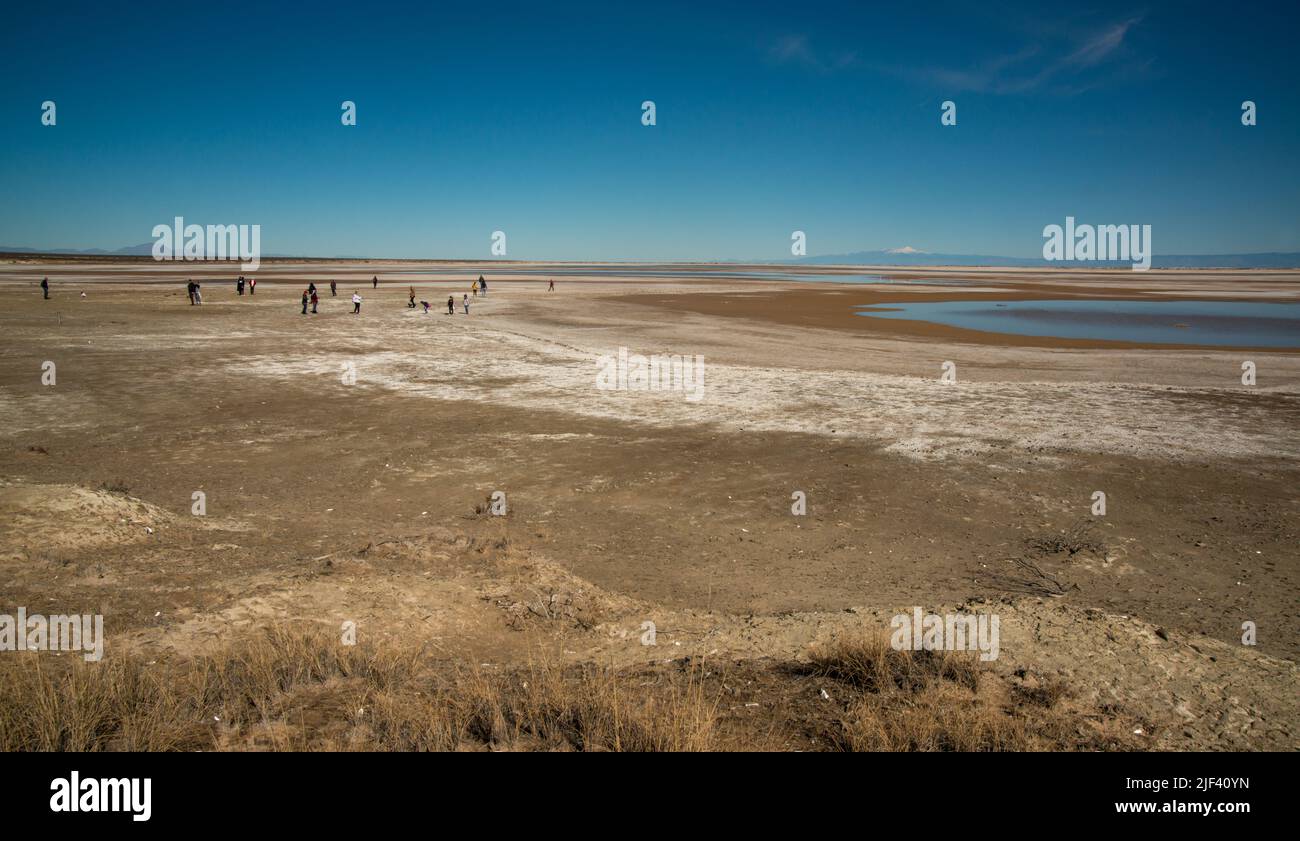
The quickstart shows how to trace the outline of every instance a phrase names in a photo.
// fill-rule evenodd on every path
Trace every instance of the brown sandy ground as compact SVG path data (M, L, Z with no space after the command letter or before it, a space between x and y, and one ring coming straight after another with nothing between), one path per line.
M344 286L315 319L298 315L296 286L264 284L252 300L206 280L204 307L189 308L179 286L58 282L50 303L24 283L0 285L0 611L103 612L110 658L177 664L285 622L330 633L352 620L363 643L381 650L415 648L431 661L512 673L539 656L663 677L691 662L713 675L744 674L754 693L725 700L721 746L813 747L799 716L852 717L842 688L797 671L813 645L886 631L891 614L916 606L998 613L1003 654L990 667L990 684L1005 695L1067 685L1072 713L1115 736L1070 742L1069 747L1294 749L1300 745L1296 661L1300 638L1297 497L1300 364L1294 354L1256 354L1261 385L1242 388L1234 351L997 347L848 329L704 312L697 300L751 289L738 283L563 282L549 295L543 281L501 282L464 317L407 311L404 277L366 296L362 317L349 316ZM617 351L702 353L708 361L705 400L689 404L680 394L595 391L595 356ZM436 305L465 284L421 282L420 296ZM494 489L507 493L508 515L494 518L483 506ZM939 361L958 361L959 385L937 384ZM790 515L791 491L808 493L808 516ZM1258 646L1240 645L1242 622L1258 623ZM57 385L40 386L42 361L57 361ZM1090 494L1107 492L1107 516L1090 516ZM207 517L189 514L193 491L207 493ZM656 623L657 645L642 645L643 622ZM358 371L355 386L340 382L344 363Z

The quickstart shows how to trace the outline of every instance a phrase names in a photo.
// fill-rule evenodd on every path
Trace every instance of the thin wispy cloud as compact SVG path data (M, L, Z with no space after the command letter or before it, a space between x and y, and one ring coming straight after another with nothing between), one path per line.
M806 35L789 35L781 38L769 48L767 55L772 63L780 65L796 65L822 72L827 72L844 69L853 66L857 61L857 51L824 51L815 50Z
M1112 26L1088 40L1062 62L1062 66L1093 66L1113 55L1122 45L1125 37L1131 28L1141 22L1141 17L1135 17Z
M1088 76L1109 70L1114 78L1122 77L1126 71L1138 72L1150 67L1150 60L1136 60L1126 45L1127 36L1142 22L1142 15L1088 30L1079 37L1071 34L1045 42L1029 43L1017 50L989 57L965 68L928 67L917 70L909 68L900 72L955 93L970 92L1009 95L1049 91L1068 94L1095 87L1101 82Z

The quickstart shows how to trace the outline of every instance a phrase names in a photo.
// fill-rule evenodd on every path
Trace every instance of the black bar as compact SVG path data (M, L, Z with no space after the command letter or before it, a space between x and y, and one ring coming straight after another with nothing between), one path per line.
M775 809L816 825L833 816L875 827L881 824L975 826L993 818L1004 831L1100 825L1115 826L1197 826L1218 829L1260 816L1278 820L1291 812L1281 797L1291 756L1251 754L918 754L829 757L769 755L630 758L563 755L222 753L218 754L9 754L4 760L4 815L40 826L110 827L127 831L167 829L216 830L270 827L340 831L352 826L374 832L379 822L420 821L439 833L467 821L486 830L516 823L557 826L607 807L628 813L636 826L687 832L696 807L731 821L763 820ZM53 812L51 782L75 772L84 786L86 779L150 779L149 819L137 822L129 812ZM1153 813L1133 814L1119 804L1153 804ZM1188 811L1190 803L1211 805L1210 814Z

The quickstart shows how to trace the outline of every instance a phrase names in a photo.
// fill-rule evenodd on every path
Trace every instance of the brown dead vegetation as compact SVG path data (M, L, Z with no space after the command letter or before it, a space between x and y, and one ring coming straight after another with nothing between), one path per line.
M923 750L1039 750L1132 748L1120 735L1128 721L1092 712L1096 727L1080 726L1089 716L1062 706L1063 686L1009 688L975 660L960 655L895 651L880 639L837 640L812 649L808 663L714 665L701 658L618 670L594 665L562 666L544 658L505 670L433 660L419 647L345 646L325 634L273 628L258 637L180 663L155 663L134 655L89 663L37 653L0 660L0 749L7 751L198 750L430 750L695 751L741 749ZM760 720L742 714L757 702L727 707L732 685L761 685L778 700Z

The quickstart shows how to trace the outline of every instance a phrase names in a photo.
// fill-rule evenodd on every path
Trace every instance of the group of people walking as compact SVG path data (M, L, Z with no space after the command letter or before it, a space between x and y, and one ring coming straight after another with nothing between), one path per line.
M302 294L302 314L308 314L308 304L312 314L317 313L319 299L315 283L311 281ZM247 291L250 296L255 294L257 282L254 277L246 278L241 275L236 280L237 294L241 296ZM201 285L190 278L187 283L187 295L191 305L202 305ZM486 297L488 284L481 274L472 285L472 292L475 298L480 294ZM353 309L352 314L359 314L362 301L360 294L354 292L352 296ZM416 293L414 285L409 286L408 308L416 308ZM40 284L44 299L49 300L49 277L44 277ZM449 295L447 303L447 314L454 314L455 308L454 295ZM462 300L463 313L469 315L469 295L465 294ZM330 279L329 284L331 298L337 296L337 282ZM423 300L419 302L426 314L430 311L430 304ZM378 281L377 275L372 277L372 288L377 289ZM555 291L554 280L549 280L548 291Z
M318 297L314 283L310 283L301 295L302 314L316 314L318 310ZM487 296L487 282L481 275L472 285L472 293L476 297L480 294ZM408 309L417 309L416 288L411 284L408 288ZM352 298L353 307L352 314L359 314L362 302L362 298L359 293L354 291ZM470 294L463 294L461 304L464 314L468 316L470 305ZM447 314L452 316L455 312L456 303L453 295L449 295L447 302ZM428 314L431 308L430 302L421 299L417 305L423 309L424 314ZM336 295L336 281L330 280L331 297ZM377 289L378 283L377 276L372 276L372 288ZM310 303L310 312L307 308Z
M317 311L316 307L320 302L320 296L316 291L316 283L307 282L307 289L303 289L303 316L307 315L307 304L312 304L312 315L316 315ZM352 315L356 315L361 312L361 293L353 291L352 296ZM329 281L329 298L338 298L338 282Z
M319 314L319 301L320 295L314 282L310 282L301 293L301 314ZM241 296L247 291L250 295L255 294L256 278L246 278L240 275L235 282L237 294ZM201 284L190 278L187 284L187 294L192 306L202 304ZM488 282L481 276L471 284L471 291L474 297L487 295ZM412 284L408 289L408 308L413 309L417 308L416 287ZM354 291L351 298L353 306L352 314L360 314L362 298L358 292ZM463 294L460 304L464 314L468 316L470 309L470 294ZM456 303L454 293L447 298L447 315L455 315ZM329 280L329 289L331 297L337 297L337 281ZM40 282L45 298L49 298L48 277ZM432 307L428 301L422 300L418 302L426 315ZM378 289L378 275L372 277L372 288ZM554 290L554 281L550 281L548 291Z
M302 293L301 299L302 305L302 314L308 314L308 305L310 302L311 308L311 313L317 313L318 295L314 282L310 282L308 287Z

